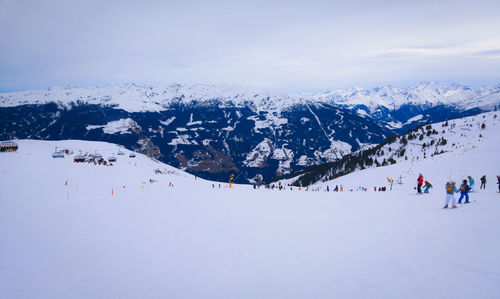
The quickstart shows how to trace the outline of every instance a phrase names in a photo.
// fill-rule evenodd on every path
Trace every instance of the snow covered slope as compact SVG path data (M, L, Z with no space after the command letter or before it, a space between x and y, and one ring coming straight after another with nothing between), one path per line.
M385 177L403 174L403 185L394 185L393 192L311 192L288 187L284 190L253 189L246 185L212 187L212 182L201 180L140 155L135 158L121 155L113 166L73 163L71 156L56 160L50 156L55 147L92 153L96 150L105 157L118 153L118 146L106 143L75 141L44 141L20 140L18 153L0 153L0 297L5 298L413 298L498 298L500 294L500 258L498 254L500 229L500 199L493 177L499 170L494 155L498 155L498 124L492 126L473 150L469 148L413 162L409 161L360 171L328 183L342 183L345 189L384 184ZM471 195L472 203L455 210L443 210L443 184L450 176L458 180L469 173L477 180L482 173L488 176L488 187ZM413 190L415 175L419 171L435 185L430 194L416 197Z
M4 189L6 197L16 196L17 192L34 192L41 198L50 198L58 188L52 190L52 188L68 181L68 185L63 188L68 193L77 200L80 194L84 199L90 194L112 196L112 191L119 196L123 192L135 194L154 187L160 181L167 184L180 180L195 181L193 176L173 167L154 160L137 153L135 158L129 157L133 152L113 144L101 142L73 140L53 141L18 140L19 149L18 153L6 153L0 156L2 160L3 175L20 178L16 187ZM109 157L115 157L118 161L107 165L97 165L93 163L73 163L74 157L78 155L89 156L96 153L100 154L107 161ZM63 158L52 158L52 153L56 150L67 150L71 153ZM36 181L39 190L22 187L31 185L27 179ZM200 179L199 184L209 183ZM117 155L121 151L124 155Z
M402 163L406 165L425 160L438 161L453 154L455 155L473 151L487 142L492 149L496 150L500 149L500 112L489 112L474 116L423 126L411 131L407 134L390 138L383 144L345 156L341 160L316 166L298 173L289 175L286 182L298 185L307 185L321 181L326 181L356 171L367 168L374 168L391 164ZM491 154L489 158L494 159L495 155Z

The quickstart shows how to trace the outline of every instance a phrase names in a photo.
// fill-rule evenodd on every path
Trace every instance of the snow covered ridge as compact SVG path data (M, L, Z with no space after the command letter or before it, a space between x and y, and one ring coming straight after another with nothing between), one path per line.
M106 142L95 141L73 140L48 141L40 140L30 140L22 139L20 140L15 140L19 147L18 151L10 156L6 154L2 156L2 161L10 163L20 163L18 166L24 169L32 168L34 164L47 169L58 167L63 170L58 175L69 175L66 179L71 180L73 172L87 171L95 174L101 172L102 177L96 182L110 180L114 178L104 178L111 174L116 177L125 177L137 179L135 184L141 184L151 179L156 180L164 174L180 178L194 178L193 176L183 171L169 165L162 163L143 154L131 151L121 146ZM75 163L74 160L76 156L91 157L97 155L106 161L112 156L115 160L112 166L104 167L98 167L96 163L90 163L86 161L82 163ZM62 158L56 159L51 156L56 148L64 154ZM78 179L91 181L95 179L91 176L87 177L79 177ZM8 161L14 159L14 162Z
M111 106L131 112L160 111L168 109L171 105L180 103L189 104L209 103L217 100L219 105L248 106L258 111L279 111L300 104L310 103L321 104L332 104L352 106L365 105L371 112L380 107L391 109L397 109L405 105L418 105L426 107L432 107L438 105L453 105L461 109L481 108L485 110L492 110L500 106L500 84L474 89L456 84L447 85L443 84L425 82L406 88L400 88L389 86L379 87L369 90L361 88L348 88L322 93L282 94L275 94L255 89L247 88L225 84L217 84L213 85L201 84L189 85L173 84L165 87L132 84L82 88L78 87L55 87L43 90L39 90L5 93L0 93L0 107L9 107L30 104L58 103L61 107L70 107L76 104L95 104ZM359 110L360 115L366 115L365 111Z
M437 161L445 157L452 155L456 157L483 147L492 148L494 152L500 148L500 112L488 112L482 114L418 127L405 135L392 137L382 144L347 155L336 161L319 165L285 176L286 182L292 184L305 186L332 180L350 173L370 168L376 168L401 163L413 164L428 160Z

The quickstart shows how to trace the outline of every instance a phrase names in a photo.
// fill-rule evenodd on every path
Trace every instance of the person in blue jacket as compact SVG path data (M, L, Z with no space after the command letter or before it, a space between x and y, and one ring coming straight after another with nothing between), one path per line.
M468 194L470 190L470 188L467 183L467 180L463 180L463 183L460 187L460 196L458 200L458 203L461 204L462 202L462 198L465 197L465 204L470 203L469 199L469 195Z
M475 192L475 183L474 179L470 176L468 176L469 183L470 187L470 192Z

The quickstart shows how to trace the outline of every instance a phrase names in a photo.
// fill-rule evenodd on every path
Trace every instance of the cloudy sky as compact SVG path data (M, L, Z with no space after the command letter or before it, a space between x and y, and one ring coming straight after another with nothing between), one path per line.
M475 87L500 82L500 1L452 1L428 0L414 1L371 0L359 1L255 1L155 1L33 0L0 0L0 91L35 89L59 85L87 86L129 82L159 84L178 83L228 83L284 91L306 91L325 90L350 86L370 87L389 84L404 87L422 81L457 82Z

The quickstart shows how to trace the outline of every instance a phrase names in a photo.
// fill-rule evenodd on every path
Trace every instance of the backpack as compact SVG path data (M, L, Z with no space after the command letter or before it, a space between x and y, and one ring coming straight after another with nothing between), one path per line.
M466 192L467 186L468 185L464 184L460 186L460 191L462 192Z
M454 188L454 186L450 184L447 184L446 189L447 193L449 194L453 194Z

